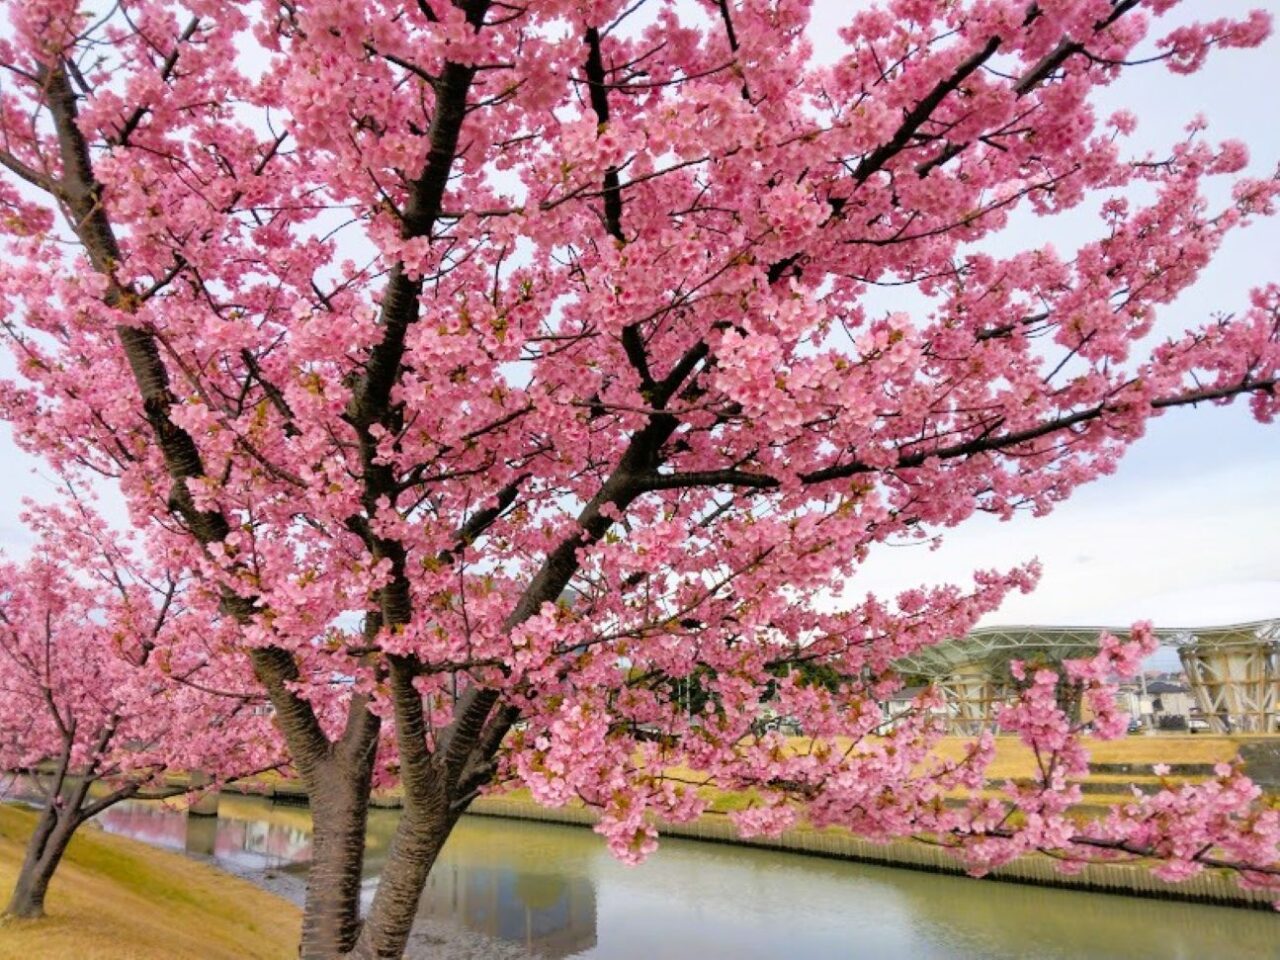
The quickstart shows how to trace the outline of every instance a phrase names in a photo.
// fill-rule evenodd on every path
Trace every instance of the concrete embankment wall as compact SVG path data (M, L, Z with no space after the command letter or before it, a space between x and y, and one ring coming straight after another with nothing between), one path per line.
M1044 855L1027 855L990 873L989 879L1091 891L1273 910L1274 895L1239 888L1231 871L1210 868L1184 883L1163 882L1142 866L1119 864L1089 864L1073 875L1060 872L1055 861ZM740 838L725 815L710 813L689 824L660 824L660 831L666 835L709 842L734 844L941 873L964 875L964 865L945 850L924 843L905 840L876 845L839 830L791 830L778 837ZM546 809L520 797L480 797L468 808L470 814L590 827L596 820L590 811L580 808ZM1272 796L1280 794L1280 738L1268 738L1256 744L1247 744L1239 750L1248 774ZM1085 795L1114 793L1105 777L1124 777L1123 790L1143 789L1156 780L1150 763L1093 764L1092 772L1103 776L1084 783ZM260 795L279 803L306 805L307 796L299 783L286 781L269 784L228 784L224 790ZM1174 764L1172 773L1192 779L1212 773L1212 764ZM374 807L398 807L401 799L394 793L374 794Z
M1208 869L1190 880L1176 884L1160 880L1144 867L1124 864L1088 864L1077 874L1061 874L1052 858L1032 854L992 871L988 879L1108 893L1272 910L1273 895L1240 889L1229 871ZM663 823L659 829L665 835L702 841L748 846L932 872L965 875L964 866L944 849L919 842L903 840L878 845L837 830L790 830L777 837L740 838L727 816L707 814L690 824ZM596 819L592 811L572 807L548 809L523 800L503 797L480 797L469 806L468 814L591 827Z

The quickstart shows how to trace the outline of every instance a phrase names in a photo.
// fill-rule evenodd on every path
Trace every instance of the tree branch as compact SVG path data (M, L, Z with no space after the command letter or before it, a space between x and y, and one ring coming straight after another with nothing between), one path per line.
M87 142L79 127L77 101L62 67L44 68L41 78L57 136L63 171L61 196L68 205L73 227L95 269L107 279L106 304L127 313L137 310L137 292L120 282L116 272L122 255L101 199L102 187L95 178ZM197 510L188 483L205 475L202 458L193 438L173 421L170 413L175 401L166 369L153 333L122 322L115 330L138 388L144 415L153 431L171 481L169 507L182 520L203 547L222 542L231 530L221 512ZM292 692L288 685L300 678L294 657L279 648L256 648L251 654L256 674L269 692L299 767L305 773L328 750L329 744L309 703ZM253 599L223 590L222 607L241 624L248 624L258 615Z
M873 466L862 461L855 460L801 473L798 477L803 484L816 484L858 475L919 467L929 460L949 460L1008 449L1121 410L1122 404L1100 404L1022 430L1001 434L985 432L976 438L948 446L900 455L896 462L886 467ZM781 486L781 480L769 474L732 469L723 469L651 475L640 481L646 491L722 486L756 489L772 489ZM1180 395L1150 401L1153 409L1164 409L1226 399L1246 393L1274 391L1280 381L1273 378L1248 378L1235 385L1193 391Z

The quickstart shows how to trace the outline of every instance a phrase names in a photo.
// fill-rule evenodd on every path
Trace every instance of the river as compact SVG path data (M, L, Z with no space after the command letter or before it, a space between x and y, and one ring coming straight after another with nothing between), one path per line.
M630 868L610 859L599 836L581 828L468 816L460 822L435 868L420 912L424 920L518 945L544 960L965 960L1277 960L1280 956L1280 916L1264 912L980 881L747 848L669 839L645 865ZM206 858L241 873L302 875L310 849L310 822L306 808L273 804L266 799L223 794L218 817L194 818L154 803L122 804L99 818L104 829ZM366 894L370 896L396 821L395 811L374 810L369 825Z

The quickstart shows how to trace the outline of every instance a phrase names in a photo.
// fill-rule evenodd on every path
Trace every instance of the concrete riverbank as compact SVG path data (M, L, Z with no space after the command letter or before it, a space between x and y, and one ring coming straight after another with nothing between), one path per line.
M1246 736L1176 736L1136 737L1094 744L1090 775L1080 782L1084 802L1076 808L1083 816L1105 813L1111 803L1124 802L1133 789L1149 793L1161 788L1163 778L1154 772L1158 763L1166 765L1173 779L1194 782L1211 775L1216 762L1237 762L1275 801L1280 795L1280 737ZM797 829L775 838L740 838L725 813L736 806L737 795L719 794L708 813L691 824L660 824L662 834L707 842L734 844L946 874L964 875L961 862L941 848L912 840L875 844L839 830ZM987 879L1088 891L1271 910L1274 895L1240 889L1230 870L1207 870L1187 881L1174 884L1157 879L1144 865L1090 864L1074 874L1062 874L1055 860L1043 855L1026 856L993 871ZM513 794L478 798L469 809L470 814L590 827L595 821L590 811L573 807L547 809L534 804L522 790ZM988 772L993 790L1005 779L1023 780L1030 771L1029 754L1012 738L1001 738L996 760ZM228 791L265 796L278 803L306 805L305 790L295 781L274 780L228 785ZM374 795L374 807L398 808L402 800L394 790ZM944 752L962 749L963 738L952 738L940 746Z
M1190 880L1176 884L1162 881L1143 866L1123 864L1089 864L1073 875L1060 872L1054 860L1041 854L1023 857L990 873L984 880L1021 883L1103 893L1272 910L1274 895L1241 889L1226 870L1206 870ZM663 835L701 841L762 848L944 874L965 875L962 863L942 848L915 841L905 840L876 844L838 830L801 829L786 831L778 837L741 838L726 815L706 814L690 824L662 823L658 829ZM468 814L591 827L596 822L593 812L580 808L546 808L519 798L498 796L477 798L468 809Z
M1075 874L1063 874L1051 857L1031 854L994 870L984 879L1105 893L1272 910L1274 895L1240 888L1229 870L1209 869L1185 882L1171 883L1158 879L1145 866L1113 863L1088 864ZM945 849L909 839L877 844L836 829L800 829L787 831L777 837L740 838L727 815L709 812L692 823L660 823L661 835L714 843L740 845L938 873L965 875L964 865ZM520 796L478 797L467 810L472 815L589 827L595 824L594 812L578 807L546 808ZM306 805L306 795L293 784L278 784L261 791L235 786L235 792L263 795L278 803ZM375 807L399 808L399 798L388 794L377 799Z

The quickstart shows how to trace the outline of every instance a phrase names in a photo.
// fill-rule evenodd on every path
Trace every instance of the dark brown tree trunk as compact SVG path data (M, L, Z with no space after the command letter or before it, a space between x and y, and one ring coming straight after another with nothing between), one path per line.
M44 903L49 884L80 821L73 813L58 814L54 807L46 807L41 813L36 828L28 843L22 866L4 915L22 918L38 918L44 915Z
M367 823L370 773L365 765L348 764L335 757L314 771L314 787L309 792L313 824L312 853L307 882L300 953L302 960L333 960L348 953L356 941L360 928L360 894Z
M397 827L386 863L379 880L378 891L369 914L365 919L359 939L350 955L350 960L383 960L402 957L412 930L422 892L437 857L458 819L457 814L451 814L447 803L442 802L438 807L421 812L405 810Z

